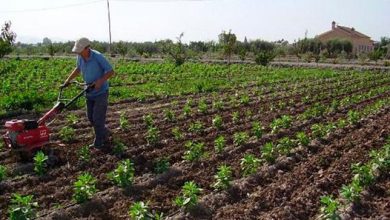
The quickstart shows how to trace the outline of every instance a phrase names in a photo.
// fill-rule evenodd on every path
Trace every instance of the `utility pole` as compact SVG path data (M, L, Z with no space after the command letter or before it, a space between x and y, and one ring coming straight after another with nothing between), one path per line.
M108 15L109 31L109 43L108 50L108 54L111 54L111 24L110 13L109 0L107 0L107 5Z

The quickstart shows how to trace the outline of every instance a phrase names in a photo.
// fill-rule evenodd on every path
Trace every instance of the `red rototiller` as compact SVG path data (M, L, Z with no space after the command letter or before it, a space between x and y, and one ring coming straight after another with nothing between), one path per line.
M78 100L85 93L94 87L91 85L87 85L75 82L72 82L76 84L81 85L85 88L72 99L67 99L63 98L63 86L60 90L57 99L57 101L53 108L51 109L38 120L22 119L15 119L5 122L5 129L7 130L3 137L6 147L11 148L11 151L18 152L23 160L30 159L34 153L50 143L50 134L51 132L47 125L49 123L54 119L56 115L60 113Z

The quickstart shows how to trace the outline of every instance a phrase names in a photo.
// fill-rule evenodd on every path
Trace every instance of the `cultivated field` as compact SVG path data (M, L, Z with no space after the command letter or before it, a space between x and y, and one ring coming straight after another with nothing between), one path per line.
M135 63L119 61L114 63L117 74L111 82L110 101L107 123L115 138L110 145L111 150L91 152L85 147L92 142L93 132L85 116L84 102L80 101L73 110L63 112L49 127L53 131L52 140L58 142L60 162L47 167L42 175L35 174L33 163L20 163L10 150L3 147L0 152L0 164L7 168L7 176L0 184L0 219L7 219L13 193L33 196L33 201L38 202L37 217L44 219L130 219L129 210L137 202L144 201L150 215L162 214L162 219L309 219L330 217L334 214L352 218L390 219L390 72L341 70L306 68L268 68L247 64L226 65L189 63L179 67L165 63ZM2 123L13 118L37 118L55 102L58 87L73 67L75 60L46 60L1 61L2 81L0 102ZM86 201L77 203L74 184L80 175L87 173L96 179L96 190ZM78 90L72 89L68 95L74 95ZM0 128L1 135L6 131ZM116 167L123 165L121 171Z

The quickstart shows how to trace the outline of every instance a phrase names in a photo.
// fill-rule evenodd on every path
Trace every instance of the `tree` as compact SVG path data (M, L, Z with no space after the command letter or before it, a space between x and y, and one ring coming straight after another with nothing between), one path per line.
M234 51L236 44L236 39L237 41L236 35L229 30L229 31L227 34L224 30L219 36L219 42L222 47L223 51L223 55L228 59L228 64L230 64L231 57Z
M163 46L163 53L167 54L169 58L173 60L176 66L178 66L182 65L186 61L188 57L187 52L187 50L182 42L182 38L184 35L184 33L181 33L177 39L177 43L173 43L172 41L166 41L162 44Z
M2 58L6 55L12 52L13 48L14 47L12 47L14 43L16 38L16 34L10 30L11 26L11 22L9 21L7 22L5 22L5 23L1 30L0 45L0 58Z
M116 53L120 54L122 57L123 58L125 57L128 52L128 48L127 44L123 41L119 41L119 42L115 44L115 49Z

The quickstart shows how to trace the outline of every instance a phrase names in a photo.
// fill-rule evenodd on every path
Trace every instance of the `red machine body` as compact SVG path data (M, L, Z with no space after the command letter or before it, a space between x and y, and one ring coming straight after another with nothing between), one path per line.
M49 142L50 131L46 125L38 125L37 121L31 120L12 120L5 123L5 127L7 131L3 138L7 146L7 147L16 149L21 148L28 151L32 151L37 148L41 148L44 145Z

